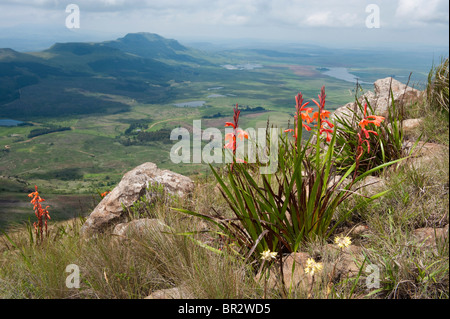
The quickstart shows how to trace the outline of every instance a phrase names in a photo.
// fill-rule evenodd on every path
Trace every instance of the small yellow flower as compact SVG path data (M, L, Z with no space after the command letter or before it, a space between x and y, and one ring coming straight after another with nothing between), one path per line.
M323 264L321 263L316 263L313 258L309 258L306 263L305 273L310 274L313 276L316 272L320 272L322 270L323 266Z
M269 250L267 250L261 253L262 256L261 259L268 261L271 259L275 259L277 255L277 252L272 252Z
M334 241L338 246L338 247L342 249L348 247L351 243L351 241L349 237L347 236L341 236L339 237L335 237Z

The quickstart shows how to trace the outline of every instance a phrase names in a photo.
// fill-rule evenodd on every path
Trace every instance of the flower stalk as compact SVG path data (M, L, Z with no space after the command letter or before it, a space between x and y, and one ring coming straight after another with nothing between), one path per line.
M33 209L38 220L38 221L33 223L37 240L40 240L42 242L44 235L44 228L45 230L45 234L48 235L47 221L50 217L48 210L49 206L42 208L41 202L46 200L39 196L38 188L39 187L35 186L35 192L28 194L28 197L32 198L30 202L33 206Z

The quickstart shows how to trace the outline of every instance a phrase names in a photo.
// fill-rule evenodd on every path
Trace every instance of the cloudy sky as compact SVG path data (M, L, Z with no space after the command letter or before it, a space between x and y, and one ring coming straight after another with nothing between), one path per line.
M105 40L125 35L130 32L148 32L157 33L163 36L188 41L218 41L230 39L256 39L262 41L285 41L295 43L313 43L321 45L362 47L367 46L389 46L400 48L448 47L449 25L449 0L322 0L318 1L298 0L68 0L0 0L0 37L23 37L27 36L54 38L62 43L61 36L67 37L67 42L72 41L71 34L88 39L96 37ZM70 4L76 4L80 10L80 28L68 31L65 24L68 14L65 7ZM368 28L367 22L376 24L379 16L379 28Z

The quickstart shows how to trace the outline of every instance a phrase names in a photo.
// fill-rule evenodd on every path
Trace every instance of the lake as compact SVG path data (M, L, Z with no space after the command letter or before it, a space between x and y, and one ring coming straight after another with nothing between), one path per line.
M230 70L252 70L257 68L261 68L264 67L260 64L252 64L248 63L246 64L232 65L228 64L224 65L221 66L224 68Z
M329 68L325 68L328 69L322 73L326 75L332 77L349 82L356 83L358 79L358 83L364 84L365 83L370 83L368 82L360 81L358 77L348 72L347 68L341 67L331 67Z
M189 102L185 102L179 103L174 104L174 106L179 107L199 107L203 106L206 102L207 101L193 101Z
M24 122L10 119L0 119L0 126L16 126L22 123Z

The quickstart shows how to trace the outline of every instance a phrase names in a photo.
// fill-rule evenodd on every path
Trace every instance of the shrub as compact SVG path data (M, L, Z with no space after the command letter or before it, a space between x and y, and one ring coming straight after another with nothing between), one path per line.
M239 253L257 262L260 256L265 256L270 252L277 252L281 263L282 254L297 251L299 245L315 238L329 238L342 219L332 224L333 215L340 204L355 193L352 189L356 182L377 171L398 161L384 163L362 173L357 173L366 136L364 124L354 135L359 135L358 150L354 155L354 162L341 176L337 176L334 168L337 128L328 119L330 112L325 109L325 90L323 86L317 102L313 100L319 110L313 113L313 108L307 108L308 103L304 103L301 93L296 96L295 129L286 130L294 132L294 139L289 139L287 135L281 135L278 151L278 173L253 176L247 171L245 161L234 158L224 179L211 165L212 171L221 187L221 191L234 214L234 218L227 218L219 215L205 214L179 209L178 210L188 214L200 217L216 224L220 230L228 239L228 244L237 244ZM239 110L235 107L234 123L227 122L226 126L233 126L235 133L226 137L230 142L225 146L232 149L234 154L238 128ZM302 139L302 128L314 132L307 141ZM370 201L376 199L386 192L382 192L366 199ZM317 137L315 145L310 142L313 135ZM347 217L357 207L346 212ZM314 128L310 126L313 122L317 123ZM322 147L322 143L327 143L327 148ZM370 116L365 118L369 121L373 119ZM246 136L241 131L240 136Z
M428 105L433 108L444 111L448 114L449 110L449 61L448 57L441 60L441 63L436 67L433 66L429 73L428 77L427 94Z

